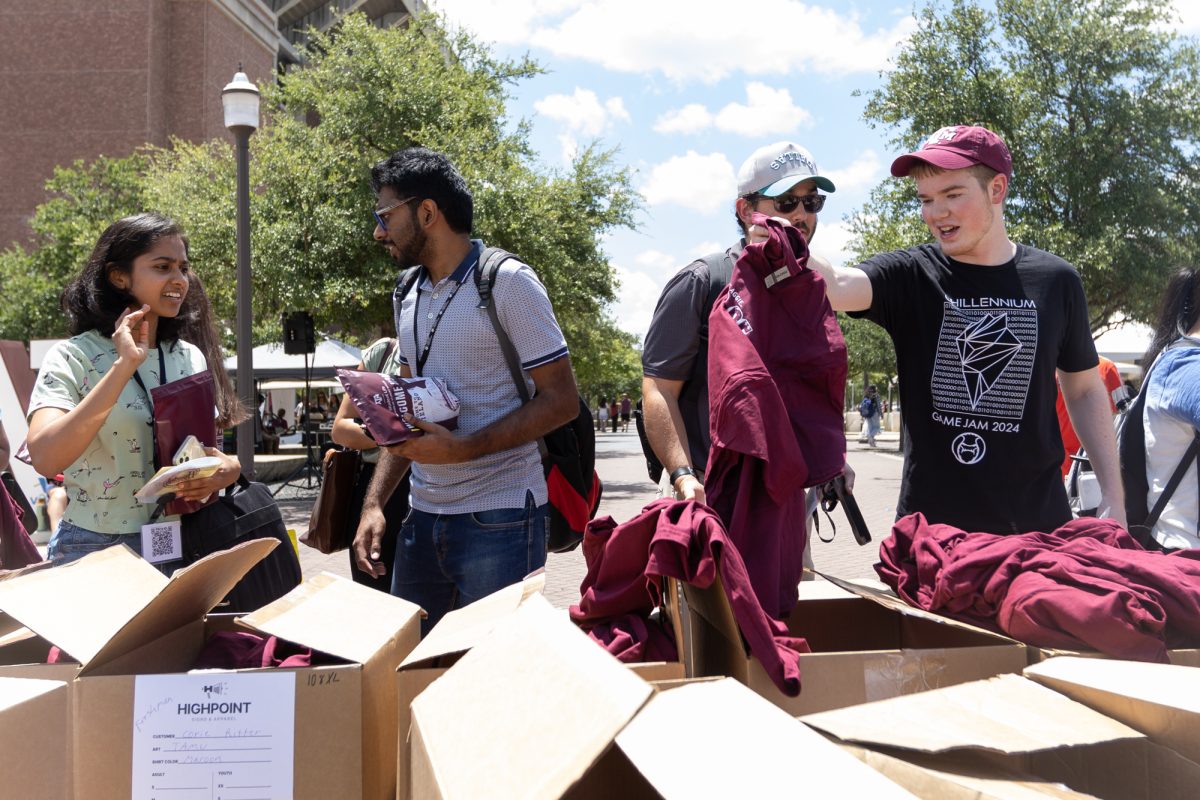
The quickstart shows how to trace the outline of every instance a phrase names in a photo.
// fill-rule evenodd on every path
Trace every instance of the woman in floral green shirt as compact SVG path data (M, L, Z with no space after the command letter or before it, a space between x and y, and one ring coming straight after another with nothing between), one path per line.
M102 234L82 272L66 288L61 299L73 337L55 345L46 356L30 401L28 447L34 468L43 475L63 474L69 505L50 542L49 556L56 564L71 561L97 550L123 542L140 553L140 531L154 507L139 503L133 495L155 471L153 461L152 411L147 394L133 377L138 373L146 387L157 386L211 368L216 386L218 427L223 427L246 418L225 372L207 298L188 261L187 241L175 222L153 211L116 221ZM240 471L238 460L210 447L208 454L222 458L222 467L211 477L186 482L176 494L196 501L235 482Z

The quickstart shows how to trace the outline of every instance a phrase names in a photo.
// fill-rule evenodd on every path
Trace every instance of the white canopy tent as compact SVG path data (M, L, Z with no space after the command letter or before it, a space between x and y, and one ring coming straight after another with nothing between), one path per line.
M270 343L253 348L253 359L254 375L257 380L279 380L304 381L305 355L285 355L282 343ZM325 338L318 342L315 353L308 356L311 377L315 380L320 379L326 380L333 379L337 368L354 368L361 360L361 349L335 339ZM236 356L230 356L224 363L231 376L236 374Z
M1135 364L1139 362L1153 338L1153 330L1150 326L1120 317L1114 317L1110 328L1095 339L1096 348L1099 354L1117 362L1125 362L1129 364Z

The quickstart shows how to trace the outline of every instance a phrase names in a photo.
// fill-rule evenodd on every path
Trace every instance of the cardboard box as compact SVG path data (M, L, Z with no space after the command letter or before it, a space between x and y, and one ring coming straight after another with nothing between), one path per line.
M1169 748L1167 737L1157 742L1132 727L1031 679L1007 674L992 679L803 717L802 721L839 739L950 775L992 778L995 797L1019 797L1011 784L1025 783L1022 789L1042 791L1038 796L1061 796L1059 784L1086 795L1115 800L1165 800L1194 797L1200 782L1200 766ZM1091 685L1092 670L1077 665L1122 663L1073 658L1076 663L1044 672L1039 680L1061 682L1092 698L1106 694ZM1136 698L1126 697L1118 703L1143 720L1162 719L1163 711ZM1176 707L1172 722L1190 724L1194 735L1196 715ZM1006 774L1011 785L999 791Z
M1025 647L1003 636L912 607L883 589L822 576L824 580L805 581L799 585L800 601L786 621L791 635L805 637L813 651L800 657L803 690L797 698L784 695L769 678L759 661L748 654L719 579L709 589L683 587L690 615L691 675L727 675L735 678L791 714L797 716L961 683L1004 673L1021 672L1028 659Z
M412 701L478 643L487 637L495 627L510 616L529 598L541 595L545 585L545 573L540 571L519 583L508 586L470 605L448 613L404 659L397 669L396 677L400 740L396 752L398 782L397 787L397 800L405 800L408 796L408 784L404 778L409 772L407 743L411 717L410 708ZM625 666L645 680L652 682L684 681L684 663L680 661L631 664ZM665 611L673 621L678 652L683 653L682 627L679 623L679 590L676 582L670 581L664 599ZM559 612L566 619L566 612Z
M70 753L64 745L70 739L69 718L69 695L66 683L59 681L12 678L0 678L0 754L0 795L10 798L38 798L42 800L66 800L70 795Z
M0 584L0 608L76 657L78 676L73 684L74 775L77 798L130 798L134 780L134 708L139 677L187 674L211 632L230 628L226 614L206 623L206 615L252 566L279 543L261 539L209 556L167 578L126 548L111 548L67 566ZM295 721L289 743L293 756L291 778L296 798L391 798L394 793L394 746L396 731L393 670L418 639L420 610L416 606L329 574L309 580L280 600L239 620L238 625L335 656L333 665L284 670L215 671L202 673L215 685L232 683L221 675L294 673L294 696L289 707Z
M1041 648L1033 646L1028 646L1030 665L1038 664L1049 659L1063 657L1074 657L1107 659L1112 657L1093 651L1076 651L1053 648ZM1167 656L1170 664L1187 667L1200 667L1200 648L1167 649Z
M734 681L698 682L659 693L590 641L541 597L530 597L412 703L412 794L421 798L628 798L767 797L798 793L797 775L829 790L816 796L891 798L912 797L843 753ZM701 758L700 754L720 752L720 758Z

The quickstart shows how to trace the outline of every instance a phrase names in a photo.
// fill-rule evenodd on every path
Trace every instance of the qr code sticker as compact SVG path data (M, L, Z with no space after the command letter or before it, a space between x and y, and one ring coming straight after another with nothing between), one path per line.
M170 527L154 527L151 533L151 557L156 558L170 557L175 553L173 541L172 530Z

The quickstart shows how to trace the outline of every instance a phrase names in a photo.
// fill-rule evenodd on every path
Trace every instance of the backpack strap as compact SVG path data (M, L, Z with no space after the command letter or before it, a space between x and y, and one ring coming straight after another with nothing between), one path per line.
M518 355L498 316L492 290L499 267L506 261L517 257L501 248L489 247L484 250L480 257L479 265L475 271L475 279L480 299L477 308L486 309L505 359L505 361L523 404L529 402L531 398ZM544 460L549 454L543 437L538 437L537 442L540 455Z
M1177 488L1192 463L1200 452L1200 432L1197 432L1182 458L1149 514L1144 524L1147 531L1152 531L1167 503Z
M419 265L403 270L397 278L393 294L394 325L398 339L400 333L400 313L403 300L416 284L422 273L423 268Z
M699 259L706 265L709 273L709 290L705 300L699 328L699 335L702 341L706 341L708 337L708 318L719 294L730 282L734 265L734 261L728 251L724 252L708 254Z

